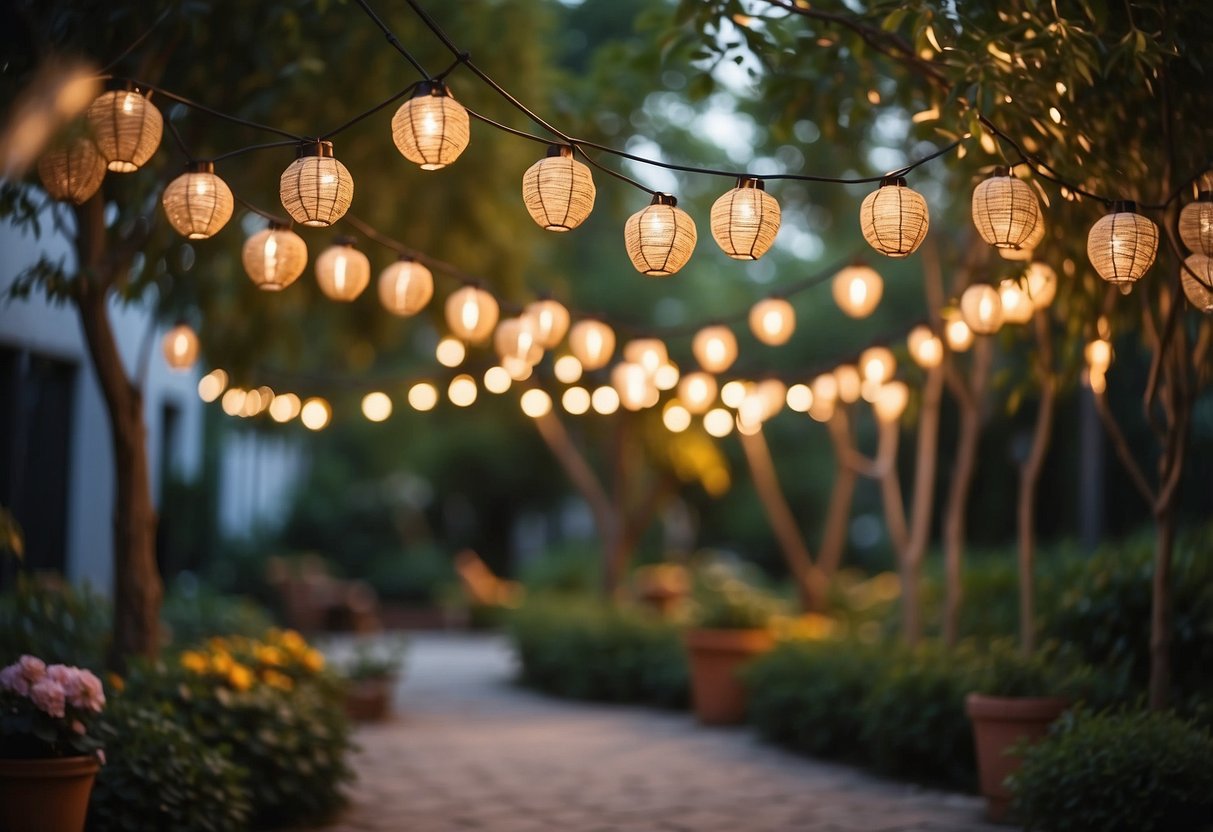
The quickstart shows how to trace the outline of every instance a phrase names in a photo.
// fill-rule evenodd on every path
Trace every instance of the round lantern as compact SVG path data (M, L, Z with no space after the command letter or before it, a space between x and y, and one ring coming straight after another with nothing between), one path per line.
M694 337L692 343L692 351L696 360L705 371L712 373L719 373L728 369L735 362L738 352L736 337L728 326L714 325L699 330Z
M871 314L879 304L883 290L883 279L872 267L859 263L845 267L839 271L832 280L832 292L835 302L844 313L853 318L862 319Z
M668 352L664 343L660 339L652 338L638 338L625 343L622 354L624 361L638 365L645 371L647 378L653 379L659 369L668 362Z
M1213 258L1197 253L1189 256L1185 261L1182 273L1182 284L1184 292L1189 301L1195 308L1204 313L1213 313L1213 263Z
M365 290L370 280L370 264L366 255L354 247L355 238L343 236L336 239L333 245L320 254L316 261L315 270L318 285L326 296L337 301L348 302L354 300Z
M696 415L704 413L712 404L715 400L717 392L717 383L715 377L706 372L694 372L682 377L678 385L677 397L690 413Z
M1027 240L1018 249L1012 248L997 248L998 253L1003 259L1011 261L1026 261L1031 259L1035 250L1043 241L1046 231L1043 210L1038 222Z
M693 220L687 213L678 207L676 198L670 194L654 193L650 205L629 217L625 225L625 246L635 268L642 273L651 276L665 277L674 274L689 261L697 240L697 231Z
M379 277L378 286L379 299L385 309L395 315L403 317L415 315L425 307L432 298L434 290L433 275L427 267L410 258L403 256L382 271Z
M92 139L87 136L77 136L54 145L39 158L37 165L38 174L45 190L53 199L82 204L95 194L100 187L106 171L106 162Z
M982 239L989 244L998 248L1021 249L1029 242L1037 226L1041 224L1041 215L1039 203L1031 186L1013 175L1008 167L995 168L993 175L977 185L973 193L971 204L973 221Z
M1184 206L1180 213L1178 225L1179 234L1185 246L1194 254L1201 254L1207 257L1213 257L1213 173L1205 173L1200 179L1197 200Z
M242 250L242 263L250 279L261 289L267 291L280 291L293 283L303 272L307 263L307 245L300 236L282 224L272 223L269 227L254 234L247 239Z
M835 368L834 375L837 385L837 398L847 404L854 403L859 399L861 394L862 380L857 368L853 365L845 364Z
M738 178L736 187L719 197L712 206L710 220L712 234L721 249L731 258L741 260L756 260L769 250L775 239L780 226L781 210L777 200L766 192L764 182L760 179L749 177Z
M885 422L893 422L900 418L908 403L909 391L908 387L901 381L894 381L882 385L873 402L873 410L878 420Z
M908 338L908 349L913 360L921 367L928 369L939 366L943 359L943 344L940 338L926 325L919 325L910 331Z
M542 299L531 303L526 306L524 314L532 320L536 340L543 349L551 349L557 346L564 337L569 327L570 318L568 310L557 301L550 299Z
M327 227L341 218L349 209L354 193L354 184L348 169L333 156L333 144L327 141L301 143L297 149L297 158L285 169L280 178L280 198L283 206L295 221L310 227Z
M1046 263L1039 261L1033 261L1027 268L1024 278L1024 290L1037 310L1048 307L1052 302L1056 294L1058 279L1055 270Z
M499 307L495 298L488 292L475 286L468 285L451 294L445 304L445 317L452 334L464 342L477 344L485 341L493 331L499 317Z
M98 149L106 161L108 170L121 173L133 172L146 163L156 151L162 138L163 118L159 110L137 89L110 91L102 94L88 107L87 116Z
M975 335L958 311L954 311L951 315L947 316L944 333L947 344L950 350L957 353L966 351L972 346Z
M656 404L660 394L651 380L651 376L641 364L624 361L614 367L611 374L612 385L618 393L622 406L629 411L637 411Z
M1154 262L1158 245L1158 228L1152 221L1137 213L1136 203L1129 201L1113 202L1110 212L1096 222L1089 232L1087 244L1088 257L1096 270L1104 280L1122 287L1122 291L1127 291L1132 284L1141 278Z
M861 354L859 360L859 370L863 379L878 384L883 384L892 378L896 368L896 360L891 350L882 346L875 346L864 350Z
M534 322L530 317L525 315L503 320L497 325L494 336L494 348L504 364L510 361L524 362L532 366L542 359L543 349L537 340Z
M1012 324L1022 324L1030 321L1037 308L1019 281L1012 279L1004 279L999 284L998 291L1005 322Z
M988 335L996 333L1003 323L1004 314L999 291L989 284L974 284L965 289L960 302L961 314L966 325L976 334Z
M860 215L861 232L869 244L877 251L887 256L897 258L906 257L917 249L927 234L929 223L929 213L925 199L918 193L908 187L904 177L888 177L881 181L880 187L865 198L861 206Z
M575 357L579 360L586 371L592 371L604 367L610 360L614 352L616 340L614 331L605 323L592 319L585 319L574 324L569 334L569 347Z
M783 298L767 298L755 304L751 309L749 315L749 322L752 332L758 340L767 345L778 346L787 342L791 337L795 329L795 311L791 304Z
M577 227L592 213L596 192L590 169L574 157L573 149L566 145L551 145L546 157L529 167L523 177L522 189L524 203L529 213L536 223L546 230L563 232Z
M470 137L470 122L467 110L453 98L445 85L440 82L427 82L420 85L415 95L399 107L392 120L393 140L401 154L425 170L441 169L455 161L467 147Z
M166 362L171 369L178 371L188 370L195 362L198 356L200 348L198 336L190 326L184 323L179 323L165 334L162 345Z
M231 218L234 206L233 194L227 184L214 173L213 162L191 162L187 167L187 171L170 182L163 193L162 202L168 221L177 232L192 240L209 238L219 231Z

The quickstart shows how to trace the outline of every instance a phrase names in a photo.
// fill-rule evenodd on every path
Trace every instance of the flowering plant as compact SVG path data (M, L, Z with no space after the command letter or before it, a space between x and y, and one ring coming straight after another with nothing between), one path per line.
M74 756L94 753L105 762L100 740L88 731L93 719L103 710L106 701L102 681L89 670L58 664L48 665L37 657L23 654L18 661L0 670L0 758L37 758Z

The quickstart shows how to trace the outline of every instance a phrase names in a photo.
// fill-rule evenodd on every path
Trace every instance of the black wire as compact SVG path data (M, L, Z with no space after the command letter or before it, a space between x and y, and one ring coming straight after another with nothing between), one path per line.
M239 125L277 134L300 142L307 141L305 137L271 126L258 123L219 111L150 83L124 78L116 78L116 80L124 81L143 88L151 90L162 96L186 106Z
M253 145L243 147L215 156L210 159L212 163L224 160L241 154L258 150L291 146L296 146L300 143L295 140L284 140L280 141Z
M174 122L170 117L165 120L169 128L170 133L174 139L178 147L186 158L188 162L193 162L194 158L177 129Z
M407 51L397 37L386 24L371 8L365 0L355 0L363 10L380 29L389 43L400 52L403 56L426 81L434 80L416 58Z
M320 136L321 140L326 140L374 114L403 97L409 95L418 87L421 82L416 82L369 109L355 116L336 128Z
M260 208L233 192L233 196L234 200L249 210L275 223L288 227L294 224L290 219L271 213Z
M100 71L101 75L107 73L116 65L130 54L144 42L152 33L169 15L176 7L171 5L161 13L140 36L135 39L131 44L116 57L104 66Z

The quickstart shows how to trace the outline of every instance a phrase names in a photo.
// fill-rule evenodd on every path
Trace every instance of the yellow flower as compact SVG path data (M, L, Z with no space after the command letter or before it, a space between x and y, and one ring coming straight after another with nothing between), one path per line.
M283 648L291 652L300 654L308 649L307 643L297 631L288 629L278 634L278 639Z
M264 682L271 687L284 691L290 691L293 686L293 679L285 674L275 670L265 670L262 675Z
M325 665L325 660L323 655L318 650L312 649L308 649L301 657L303 665L310 671L315 673L321 671Z
M180 661L182 667L194 673L201 674L206 672L208 667L208 663L205 656L195 651L186 651L181 654Z
M245 666L238 664L233 664L230 669L227 675L227 679L232 688L239 691L246 691L252 686L254 679L252 672Z
M230 654L221 651L215 653L211 658L211 666L214 671L221 675L227 674L232 668L234 663Z
M121 676L116 673L110 672L107 677L107 680L110 686L114 691L119 692L123 691L125 688L125 683Z
M255 656L257 661L262 664L272 666L278 666L282 664L283 660L282 651L277 647L266 645L258 645L255 651Z
M209 639L208 645L212 651L219 652L226 652L228 646L227 639L216 636Z

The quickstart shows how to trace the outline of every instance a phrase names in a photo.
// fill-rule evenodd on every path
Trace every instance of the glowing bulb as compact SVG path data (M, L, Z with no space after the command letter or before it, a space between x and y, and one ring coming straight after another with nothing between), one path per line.
M512 384L512 380L510 374L504 367L498 366L494 366L485 371L484 378L484 386L490 392L496 394L501 394L507 391Z
M732 380L724 384L720 391L720 396L722 403L729 407L736 408L740 406L747 392L747 386L744 382L737 380Z
M1020 324L1028 322L1036 310L1032 301L1017 280L1005 279L1000 282L998 290L1005 320L1009 323Z
M554 362L553 371L557 379L565 384L572 384L576 382L581 378L582 372L582 366L580 361L573 355L562 355Z
M792 411L803 413L807 413L813 403L814 398L812 391L809 386L802 383L797 383L789 387L786 396L786 404Z
M738 351L736 337L728 327L720 325L713 325L698 331L692 340L692 353L703 370L712 373L719 373L728 369L735 361Z
M563 394L561 400L563 408L569 413L573 415L581 415L587 412L591 405L591 395L585 388L577 386L568 388Z
M880 302L883 291L883 280L875 270L865 264L855 264L840 270L832 280L832 292L835 302L843 312L850 317L858 319L865 318L873 312Z
M425 412L431 410L437 405L438 395L436 388L428 382L421 382L413 385L409 390L407 397L411 407L420 412Z
M214 369L199 380L197 389L201 400L208 403L216 401L226 388L228 381L228 374L223 369Z
M947 321L945 328L945 337L949 349L954 352L964 352L970 348L974 339L974 333L963 319L958 315Z
M978 334L987 335L996 333L1002 325L1004 318L1003 309L999 291L992 286L985 284L974 284L965 289L961 297L961 313L964 321L972 331Z
M298 396L293 393L285 393L275 397L269 407L269 413L272 419L279 423L289 422L301 413L302 404Z
M461 374L452 379L448 387L448 398L455 405L459 407L468 407L474 403L478 394L477 385L471 375Z
M834 374L837 382L838 398L845 403L855 403L861 396L861 379L858 369L853 365L842 365L835 369Z
M912 329L908 337L908 346L911 357L919 366L927 369L939 366L943 359L943 343L926 325L919 325Z
M900 418L908 403L909 392L908 388L903 382L895 381L883 385L873 402L874 413L881 422L893 422Z
M674 433L679 433L684 431L690 426L692 419L690 412L684 407L675 401L672 401L664 408L662 417L665 427L670 431Z
M552 407L552 400L546 392L538 388L531 388L523 393L520 400L521 407L525 415L532 418L539 418L548 414Z
M668 362L668 354L664 343L658 339L650 338L643 338L630 341L624 346L623 355L625 362L633 363L640 366L648 378L653 378L661 366Z
M680 381L678 387L678 396L688 411L693 414L700 414L706 411L715 399L717 390L716 379L711 375L704 372L695 372L684 376Z
M225 413L230 416L235 416L239 415L243 408L247 392L240 388L233 387L225 391L221 399L221 406Z
M810 387L815 402L823 404L827 403L832 404L838 398L839 392L838 380L833 373L825 373L816 377L811 383Z
M795 310L787 300L780 298L769 298L759 302L752 307L749 316L749 323L756 338L764 344L778 346L788 342L795 329Z
M1056 293L1058 280L1055 270L1047 264L1040 261L1030 263L1025 274L1026 293L1036 309L1042 309L1048 307L1054 299Z
M330 423L332 412L328 402L321 398L310 398L302 404L300 412L300 420L308 430L318 431L326 427Z
M1103 339L1098 339L1088 343L1084 350L1085 359L1092 370L1102 374L1109 368L1112 357L1112 351L1110 342Z
M375 391L364 395L361 404L362 412L369 421L376 422L382 422L389 418L392 412L392 401L384 392Z
M882 384L891 378L896 368L896 361L892 352L887 348L880 346L876 346L864 350L859 359L859 369L862 377L866 380L871 380L878 384Z
M594 410L601 415L610 415L616 412L620 406L620 399L618 393L613 387L604 385L597 388L593 392L591 400Z
M704 414L703 423L705 431L715 438L722 438L731 433L734 427L734 419L730 411L722 408L715 408Z
M577 322L571 329L569 335L569 347L574 356L580 361L586 371L592 371L602 368L608 363L614 352L616 339L614 331L606 324L591 318Z
M654 374L653 381L658 390L665 391L673 389L678 383L680 376L680 372L678 366L672 362L667 362L660 366Z
M437 361L444 366L451 368L459 366L464 360L466 356L466 349L463 343L457 339L449 336L441 339L437 345L435 352Z

